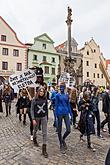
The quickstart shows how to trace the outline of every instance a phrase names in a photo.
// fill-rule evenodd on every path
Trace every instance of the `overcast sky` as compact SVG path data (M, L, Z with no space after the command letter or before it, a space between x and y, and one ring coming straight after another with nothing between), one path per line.
M33 42L33 38L46 32L55 43L55 46L63 42L67 39L67 27L65 21L67 17L67 10L68 4L72 9L72 17L73 21L72 26L72 37L74 37L78 43L78 48L82 48L83 47L85 42L90 40L92 36L93 37L98 45L100 45L101 50L106 58L110 58L110 0L0 0L0 14L5 20L13 29L16 33L20 41L24 43L29 42Z

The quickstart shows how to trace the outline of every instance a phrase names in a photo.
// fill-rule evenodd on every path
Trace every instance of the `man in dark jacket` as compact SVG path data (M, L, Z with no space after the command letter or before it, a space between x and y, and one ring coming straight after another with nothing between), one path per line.
M106 165L110 165L110 149L109 149L106 157L105 164Z
M108 128L109 134L110 136L110 86L108 86L103 96L103 106L102 110L104 113L106 118L101 122L101 127L103 131L103 129L105 124L108 123Z

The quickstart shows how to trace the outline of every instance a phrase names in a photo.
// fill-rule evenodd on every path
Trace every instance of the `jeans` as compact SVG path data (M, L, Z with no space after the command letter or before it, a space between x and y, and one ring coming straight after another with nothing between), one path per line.
M10 115L11 111L11 102L5 102L6 112L7 117L9 112Z
M35 119L36 121L36 125L33 125L33 139L37 138L37 133L39 126L39 122L41 121L42 130L43 140L43 144L46 144L47 142L47 116L43 117L40 117Z
M33 135L33 123L30 111L30 108L28 111L28 115L30 122L30 134Z
M60 115L62 116L57 116L58 122L58 129L57 127L58 133L58 137L60 145L61 146L62 145L62 141L66 139L66 138L70 133L71 132L70 123L69 115ZM66 130L63 136L62 135L62 126L63 118L65 123L66 129Z

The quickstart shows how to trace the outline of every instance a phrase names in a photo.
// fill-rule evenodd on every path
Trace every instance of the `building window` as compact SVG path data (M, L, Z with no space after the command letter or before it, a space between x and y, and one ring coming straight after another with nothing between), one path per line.
M87 72L87 77L89 77L89 72Z
M17 56L18 58L19 54L19 50L15 49L13 51L13 56Z
M56 58L52 57L52 62L55 63L55 59Z
M95 77L95 72L93 75L94 79Z
M86 66L89 66L89 61L86 61Z
M49 74L49 67L45 66L45 73L48 74Z
M1 41L5 41L6 43L6 35L1 35Z
M55 68L52 68L52 75L55 75Z
M46 61L46 56L43 56L43 61Z
M96 51L96 49L94 49L94 54Z
M103 74L102 73L101 78L103 78Z
M97 64L95 64L95 68L97 68Z
M97 78L99 78L99 74L97 74Z
M8 55L8 48L3 48L2 51L2 55Z
M33 60L37 61L37 55L33 55Z
M46 44L43 43L42 48L45 49L46 49Z
M2 62L2 70L8 70L8 62Z
M22 63L17 63L17 67L16 70L18 71L22 71Z
M89 51L87 51L87 55L89 55Z

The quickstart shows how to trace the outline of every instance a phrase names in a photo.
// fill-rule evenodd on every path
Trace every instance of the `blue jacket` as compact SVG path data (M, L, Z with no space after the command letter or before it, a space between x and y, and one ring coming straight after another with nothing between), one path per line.
M72 114L70 105L69 98L68 94L63 93L65 94L58 93L56 94L55 105L55 110L56 116L66 115L70 114L72 118Z
M52 90L51 100L53 107L55 107L55 103L56 95L58 92L54 90L53 92Z

